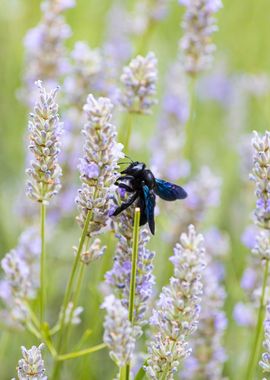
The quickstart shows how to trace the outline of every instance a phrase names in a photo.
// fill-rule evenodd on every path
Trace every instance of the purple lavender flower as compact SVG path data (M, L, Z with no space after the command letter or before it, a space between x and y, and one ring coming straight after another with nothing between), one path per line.
M191 339L192 353L190 357L184 362L184 368L181 372L181 379L187 380L194 379L203 379L216 380L222 378L223 365L226 359L226 355L223 346L223 339L225 330L227 326L227 320L225 314L222 309L223 308L226 295L225 291L217 275L213 258L208 250L206 255L207 263L206 269L203 273L202 278L204 293L200 317L200 322L197 330ZM196 366L193 365L195 360Z
M55 102L55 98L58 90L58 88L48 93L42 85L42 81L37 81L40 92L39 98L35 105L34 114L30 114L31 118L29 122L30 140L29 150L33 153L34 159L31 163L31 167L26 172L29 178L27 185L26 191L29 198L35 201L46 204L52 197L58 193L61 187L60 180L62 172L57 160L60 150L59 138L62 131L62 125L59 121L58 110L58 106Z
M176 181L180 178L186 177L189 173L190 165L182 156L182 150L185 142L184 125L187 121L189 116L189 99L186 76L178 61L171 66L171 67L167 76L165 93L162 104L162 109L156 133L153 142L152 153L153 159L152 164L159 169L159 175L166 177L172 181Z
M168 12L169 6L169 2L166 0L157 0L154 2L151 0L142 0L135 3L135 7L132 13L132 30L134 34L143 37L144 33L152 27L154 23L163 20L166 16Z
M72 124L78 128L79 126L78 120L80 120L82 115L82 109L87 96L94 85L101 70L101 54L99 50L91 49L86 42L77 41L70 55L70 66L68 74L65 79L63 87L65 98L65 102L68 104L69 108L67 116L71 119Z
M151 324L155 329L153 337L148 344L148 351L149 355L145 369L147 374L150 379L165 379L172 380L174 375L178 369L181 360L189 356L190 352L187 341L188 337L196 331L200 312L200 306L202 291L201 273L205 266L203 239L202 235L197 235L194 228L191 224L188 230L188 234L182 234L174 250L174 254L171 258L174 268L174 277L171 277L169 285L163 288L158 301L152 315Z
M235 305L234 309L233 314L234 319L239 326L243 326L254 327L255 323L255 316L254 309L253 305L249 304L245 304L241 302L240 302Z
M24 88L21 94L21 98L31 106L34 98L35 98L33 85L39 79L43 80L47 86L54 87L63 75L67 72L68 66L68 62L64 43L71 35L70 27L66 24L62 14L65 10L74 6L76 1L70 0L62 0L56 1L48 0L44 0L41 4L42 18L38 26L30 30L25 37L25 44L26 52L25 61Z
M19 360L17 369L18 375L19 380L47 380L47 376L45 374L46 371L42 357L41 351L44 347L44 344L41 344L37 347L33 346L28 350L23 346L21 347L22 353L23 358Z
M264 323L264 340L263 345L266 351L262 354L262 358L259 363L259 364L262 369L264 373L270 373L270 305L269 302L266 308L266 315Z
M212 35L217 29L215 22L214 14L223 6L221 0L179 0L179 3L186 7L186 12L182 26L184 31L184 35L181 40L180 44L180 48L183 52L183 57L185 69L187 73L194 75L208 68L212 62L212 54L215 49L215 46L212 41Z
M34 228L30 228L23 232L19 240L17 247L6 254L2 260L1 265L4 272L4 276L0 283L0 297L6 307L1 313L2 320L14 327L21 327L21 323L25 322L28 315L28 311L24 303L25 300L35 298L36 296L39 285L39 267L40 245L40 238L38 233ZM7 318L3 318L4 313L9 316Z
M126 308L122 305L121 301L114 296L115 295L111 295L106 297L104 302L101 307L106 309L106 315L104 325L104 342L110 350L110 355L112 359L119 367L123 367L125 365L130 362L133 352L135 348L135 341L133 329L131 324L128 319L128 312Z
M253 151L253 168L251 176L250 174L250 179L255 182L256 190L256 195L257 199L256 208L254 216L256 224L263 228L270 229L270 189L269 185L270 169L270 134L267 130L261 138L255 130L254 133L254 137L252 141Z
M116 142L116 131L115 126L111 124L112 112L113 105L109 99L105 98L94 99L93 95L89 95L84 109L87 115L88 120L82 132L85 139L84 150L84 154L79 166L82 182L82 186L79 190L76 200L79 212L77 219L83 229L88 212L92 212L88 230L88 237L97 233L105 227L108 221L109 212L111 205L111 197L112 193L115 188L116 172L118 167L117 162L123 156L122 151L122 145Z
M123 86L121 101L123 106L128 112L141 113L149 113L151 108L156 102L154 98L156 93L157 71L157 60L153 52L149 52L146 57L138 56L130 62L128 66L124 67L121 79Z

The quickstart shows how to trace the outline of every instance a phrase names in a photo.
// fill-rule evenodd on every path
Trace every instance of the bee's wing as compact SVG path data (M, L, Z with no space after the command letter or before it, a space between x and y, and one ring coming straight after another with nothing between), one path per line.
M155 207L155 195L153 191L148 188L148 186L144 185L143 188L145 203L145 208L147 219L151 233L154 235L155 231L154 209Z
M169 201L173 201L179 199L184 199L188 196L187 195L186 191L181 187L175 184L173 184L164 180L160 179L155 179L156 185L155 189L154 190L157 195L164 200Z
M146 205L144 197L144 193L142 193L138 198L137 206L140 208L141 215L140 213L140 226L145 225L147 222L148 221L146 211Z

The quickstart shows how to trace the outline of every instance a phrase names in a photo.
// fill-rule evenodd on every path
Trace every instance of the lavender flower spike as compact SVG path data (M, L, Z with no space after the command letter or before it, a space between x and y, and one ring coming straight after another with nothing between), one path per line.
M115 295L111 295L106 297L104 302L101 307L106 309L107 313L104 324L104 343L109 347L112 360L114 360L119 367L123 367L125 365L130 362L132 354L135 348L135 341L132 326L128 318L128 312L126 308L122 305L121 301L114 296Z
M186 6L186 12L182 26L184 30L184 35L180 43L180 48L183 52L184 66L187 73L194 75L206 69L208 69L212 62L212 54L215 49L215 46L212 41L212 35L217 29L215 22L214 14L223 6L221 0L179 0L179 3Z
M84 109L86 112L88 120L82 132L85 140L84 149L84 155L80 162L79 169L82 182L82 186L79 190L76 202L78 206L79 214L77 218L79 224L83 229L88 212L92 213L88 231L88 236L98 233L107 224L110 207L111 195L114 189L118 166L117 162L123 156L122 149L122 144L117 143L116 139L117 133L114 125L111 124L112 112L113 105L108 98L103 98L95 99L93 95L89 95Z
M47 376L45 375L45 371L44 362L42 358L41 351L44 347L44 344L40 344L38 347L34 346L28 350L23 346L21 347L23 358L19 360L17 370L19 380L47 380Z
M58 91L58 87L51 92L47 93L41 81L35 82L39 88L40 92L39 98L35 105L33 114L30 114L29 128L30 136L30 141L29 150L34 154L34 159L31 163L31 167L26 172L29 178L27 185L26 192L30 199L44 204L48 203L51 198L58 193L61 187L60 178L62 171L57 160L60 150L59 138L62 132L62 125L59 121L58 110L58 106L54 100Z
M253 151L253 168L252 173L249 178L254 181L256 186L256 191L255 191L257 198L256 208L254 216L256 224L265 229L270 229L270 184L269 186L270 178L270 132L266 131L264 135L261 138L255 130L254 133L254 137L252 141Z
M128 66L124 67L123 72L121 77L121 81L124 87L121 100L123 107L129 111L127 112L139 113L143 113L145 114L150 113L150 108L157 102L154 98L156 93L157 73L157 60L153 52L149 52L146 57L140 56L140 55L133 59Z
M176 244L171 260L174 266L174 275L170 280L170 284L163 288L156 306L153 311L151 322L155 329L153 338L148 345L148 350L149 356L145 368L148 378L155 380L162 379L172 380L174 375L177 371L181 360L189 356L191 350L189 349L187 339L197 328L200 311L200 307L202 291L201 273L205 266L205 252L202 235L196 233L194 226L190 225L188 229L188 234L183 233L180 237L180 242Z
M262 369L264 373L270 373L270 305L269 302L266 308L266 317L264 323L264 330L265 338L263 344L264 347L266 351L262 354L262 358L259 363L259 364Z

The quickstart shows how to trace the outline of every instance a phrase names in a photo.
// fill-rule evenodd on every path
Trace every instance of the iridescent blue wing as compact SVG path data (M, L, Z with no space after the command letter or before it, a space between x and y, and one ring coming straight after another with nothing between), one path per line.
M173 184L164 180L160 179L155 179L156 185L155 189L154 190L157 195L164 200L169 201L173 201L179 199L184 199L188 196L187 195L186 191L181 187L175 184Z
M155 205L155 195L153 191L148 188L149 187L145 185L144 184L143 189L145 204L145 210L147 218L147 219L151 233L154 235L155 231L154 211Z

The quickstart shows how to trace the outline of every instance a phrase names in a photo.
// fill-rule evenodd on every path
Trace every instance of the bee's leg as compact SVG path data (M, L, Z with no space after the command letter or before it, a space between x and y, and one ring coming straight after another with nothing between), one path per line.
M138 192L134 193L128 200L124 202L113 212L112 216L116 216L126 209L136 200L138 196Z
M130 175L125 175L121 176L118 178L117 179L115 182L115 185L116 183L117 185L118 181L126 180L130 180L134 179L134 177Z
M128 192L134 192L134 190L129 186L123 183L117 183L117 186L120 188L124 189Z

